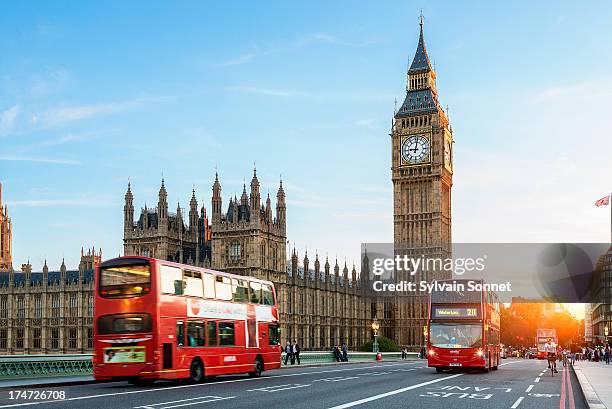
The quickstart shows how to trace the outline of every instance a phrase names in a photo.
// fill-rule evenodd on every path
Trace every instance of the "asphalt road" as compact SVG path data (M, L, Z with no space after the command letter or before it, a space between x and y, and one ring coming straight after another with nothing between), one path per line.
M579 386L571 370L559 368L559 374L551 378L546 361L507 359L498 370L489 373L467 372L451 372L438 374L421 361L342 364L316 367L298 367L265 372L261 378L250 378L246 376L233 376L219 377L204 384L160 383L147 387L136 387L123 382L38 388L0 389L0 408L14 407L51 408L165 409L176 408L328 408L339 409L355 407L362 408L491 408L506 408L517 409L536 408L587 409ZM24 390L44 390L65 392L65 399L52 401L28 400L21 393L19 399L11 399L11 391Z

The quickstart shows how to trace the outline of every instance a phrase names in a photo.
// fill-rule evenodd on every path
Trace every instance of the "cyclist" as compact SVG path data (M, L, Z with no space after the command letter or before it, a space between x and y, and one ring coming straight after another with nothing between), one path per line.
M557 354L557 347L555 343L553 342L552 338L549 338L544 346L545 351L547 355L548 363L548 367L551 368L551 362L552 364L554 373L558 373L556 366Z

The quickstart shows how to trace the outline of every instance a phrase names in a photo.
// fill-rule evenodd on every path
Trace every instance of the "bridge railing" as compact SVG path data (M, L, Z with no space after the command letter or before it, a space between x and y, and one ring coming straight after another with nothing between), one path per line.
M92 354L74 354L70 355L0 355L0 380L63 376L93 375ZM306 351L300 353L301 364L317 364L332 363L336 361L331 351ZM376 354L372 352L348 352L348 362L368 362L376 360ZM401 360L401 352L382 352L383 361L394 361ZM418 358L418 353L408 353L408 359L414 359ZM285 359L284 352L282 358L283 366Z
M93 371L91 354L73 354L71 355L22 355L0 356L0 380L26 378L61 376L91 375Z
M331 351L306 351L300 353L300 362L303 364L316 364L337 362ZM376 353L372 352L348 352L348 362L368 362L376 360ZM381 353L383 361L394 361L401 360L402 356L401 352L383 352ZM407 359L417 359L419 354L415 352L408 352ZM281 358L281 361L284 367L286 355L283 351ZM291 363L288 360L288 365Z

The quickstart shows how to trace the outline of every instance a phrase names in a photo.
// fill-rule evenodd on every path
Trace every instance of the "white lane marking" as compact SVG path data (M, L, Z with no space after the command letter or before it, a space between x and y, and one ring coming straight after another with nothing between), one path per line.
M134 409L148 409L153 408L156 406L161 406L169 404L184 402L197 400L204 399L231 399L229 398L222 398L218 396L199 396L201 397L190 398L173 401L156 403L134 407Z
M514 403L511 407L511 409L516 409L524 399L524 397L519 397Z
M158 409L168 409L187 406L203 404L201 403L207 403L225 400L231 399L236 397L218 397L214 399L203 400L192 402L173 405L167 406L162 406Z
M288 385L278 385L274 386L266 387L252 389L246 390L249 392L261 391L262 392L268 392L272 393L287 390L300 388L312 386L311 384L296 384L290 385L292 384Z
M267 376L258 378L245 378L201 384L179 385L162 388L120 392L93 395L89 395L63 399L64 400L54 400L20 403L0 406L0 408L5 408L27 406L45 404L60 403L68 401L101 398L112 396L133 394L151 392L156 392L158 393L167 390L196 387L203 387L216 385L220 384L270 379L316 374L339 372L357 370L398 366L406 365L406 363L399 363L398 364L378 365L374 366L347 368L307 372Z
M539 377L538 377L533 381L536 383L538 383L539 382L541 378Z
M527 393L528 393L533 389L534 385L532 384L533 385L529 385L529 387L524 391Z
M397 394L435 383L444 381L464 375L463 372L459 374L453 375L414 385L373 396L355 401L332 407L331 409L343 409L359 405L365 403L380 399Z
M349 377L344 377L340 376L338 377L334 377L317 379L312 381L313 382L336 382L350 380L355 379L359 379L359 376Z

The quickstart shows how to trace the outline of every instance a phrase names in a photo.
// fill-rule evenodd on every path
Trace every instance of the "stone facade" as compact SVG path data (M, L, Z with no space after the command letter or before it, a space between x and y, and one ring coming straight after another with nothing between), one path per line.
M12 270L12 224L8 214L8 206L2 202L2 183L0 183L0 272Z
M101 253L91 249L87 253L81 252L81 261L77 270L68 270L63 261L58 271L49 271L46 260L42 272L31 272L31 264L23 264L21 272L0 272L0 354L56 354L87 353L92 351L93 343L93 278L94 266L101 261Z

